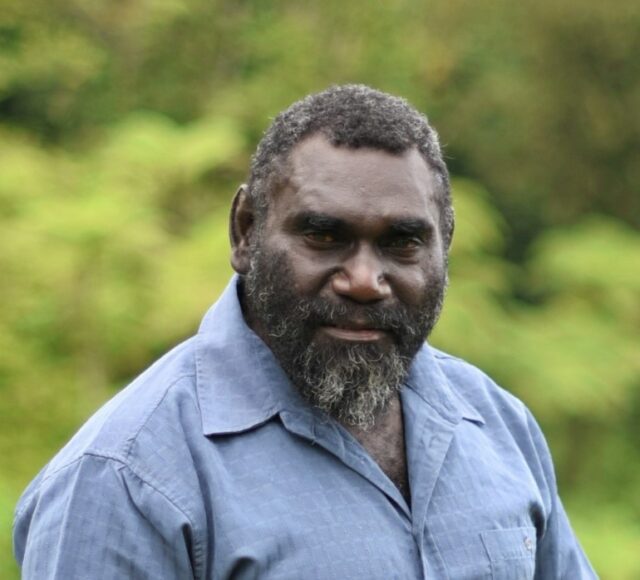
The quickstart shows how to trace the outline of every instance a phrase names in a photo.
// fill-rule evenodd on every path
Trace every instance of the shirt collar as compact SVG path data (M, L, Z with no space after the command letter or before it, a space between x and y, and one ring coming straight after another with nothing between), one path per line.
M196 372L197 394L202 415L203 434L208 435L242 432L263 423L284 410L298 411L315 414L298 393L265 343L249 328L244 319L237 293L238 276L234 275L220 298L208 311L202 321L196 339ZM425 344L414 360L406 383L435 411L449 421L457 422L462 418L482 422L482 418L452 389L429 346Z
M425 342L413 361L406 382L407 386L413 390L434 410L445 419L455 423L463 419L484 424L484 419L457 391L443 372L432 348Z
M208 311L202 321L196 340L196 373L197 391L202 415L203 431L206 435L238 432L250 429L267 421L282 410L306 406L301 397L295 390L271 351L257 335L249 328L244 319L237 293L238 276L234 275L231 281L219 299Z

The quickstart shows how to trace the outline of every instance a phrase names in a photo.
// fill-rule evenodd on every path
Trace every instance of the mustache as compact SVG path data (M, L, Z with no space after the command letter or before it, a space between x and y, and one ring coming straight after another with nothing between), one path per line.
M400 332L405 333L415 334L414 322L415 314L400 304L390 305L371 304L371 305L335 303L323 298L300 300L294 307L295 312L294 316L300 320L314 326L341 326L353 323L373 329L385 331L396 334Z

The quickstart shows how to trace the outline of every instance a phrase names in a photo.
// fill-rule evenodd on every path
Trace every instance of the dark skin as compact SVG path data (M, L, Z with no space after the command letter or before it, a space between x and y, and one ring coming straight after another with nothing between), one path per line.
M262 238L263 247L268 252L284 252L292 271L291 283L299 295L305 297L322 296L336 303L343 301L361 304L376 303L418 305L428 285L444 273L446 249L441 234L433 173L416 149L411 149L399 155L369 148L355 149L333 147L322 135L313 135L296 146L290 154L288 177L272 192ZM408 484L401 401L397 395L378 416L373 426L366 430L349 425L344 425L361 444L408 499ZM241 275L249 271L256 213L242 186L233 202L230 227L232 247L232 267ZM316 339L345 342L377 342L383 347L394 339L384 331L368 327L362 320L346 320L338 325L318 328ZM256 321L248 320L249 325L269 346L269 337Z

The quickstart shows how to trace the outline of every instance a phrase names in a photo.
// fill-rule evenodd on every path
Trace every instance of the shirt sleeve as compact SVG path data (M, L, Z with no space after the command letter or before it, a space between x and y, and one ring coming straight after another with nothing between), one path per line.
M545 486L548 491L549 505L548 515L542 536L538 540L535 580L593 580L598 578L582 549L571 527L557 490L557 485L551 455L544 437L533 416L527 411L529 430L545 480Z
M193 547L191 522L173 502L150 483L142 479L120 460L94 455L86 455L38 482L35 491L28 490L18 508L14 529L14 549L24 580L127 579L186 579L194 577L192 566Z

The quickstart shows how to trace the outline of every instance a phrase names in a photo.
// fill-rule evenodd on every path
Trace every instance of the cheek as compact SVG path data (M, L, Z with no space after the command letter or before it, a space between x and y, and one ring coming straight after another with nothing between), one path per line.
M291 277L290 282L298 294L309 297L319 292L328 282L330 278L332 270L332 266L327 260L317 256L309 256L307 252L302 251L290 248L286 253L288 263Z
M423 271L417 271L412 273L404 272L402 276L395 279L394 289L397 299L408 305L414 306L420 304L423 296L428 285L428 278Z
M422 304L425 296L432 288L441 286L444 282L445 275L445 269L444 265L441 261L435 260L415 267L396 270L392 278L392 286L398 300L408 305L416 306Z

